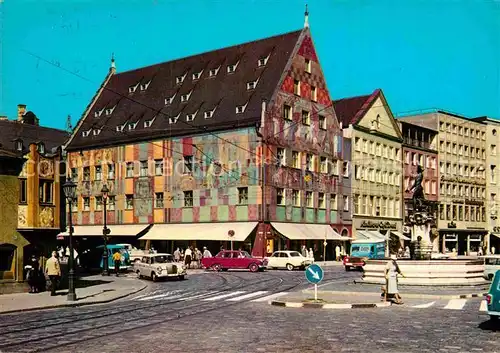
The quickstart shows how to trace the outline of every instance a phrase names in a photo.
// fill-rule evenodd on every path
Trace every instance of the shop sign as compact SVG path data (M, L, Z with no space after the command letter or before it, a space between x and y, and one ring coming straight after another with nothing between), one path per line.
M392 223L388 221L382 221L378 222L370 221L363 221L360 226L360 228L369 228L388 229L397 229L397 224L394 222Z

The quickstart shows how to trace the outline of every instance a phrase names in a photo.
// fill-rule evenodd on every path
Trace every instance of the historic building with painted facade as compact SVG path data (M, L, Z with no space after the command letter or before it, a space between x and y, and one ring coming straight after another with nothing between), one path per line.
M440 178L439 191L439 215L437 225L439 233L439 251L444 252L451 252L455 249L459 255L477 253L480 246L485 242L487 233L486 190L487 185L486 178L492 172L487 170L486 159L486 124L482 122L444 111L437 111L429 113L399 118L403 121L429 128L438 131L439 174Z
M23 270L23 262L32 255L42 255L47 256L51 250L55 250L56 242L56 235L60 233L63 219L61 192L61 178L60 171L62 158L61 147L70 136L67 132L55 129L39 126L39 120L32 111L26 112L26 105L18 105L18 116L16 120L8 120L5 116L0 119L1 169L0 184L0 279L7 281L22 281L24 277ZM62 167L63 175L66 168L63 163Z
M103 222L103 200L100 190L105 183L111 191L107 203L107 220L112 236L146 234L142 239L156 241L155 246L172 252L174 244L184 246L195 241L198 247L205 245L217 250L231 240L259 255L280 248L298 249L303 242L322 254L323 239L331 240L351 234L351 201L343 185L350 185L349 141L343 139L309 29L308 24L301 30L117 74L113 63L108 75L85 111L66 147L70 174L78 183L79 198L73 213L76 236L100 236Z
M353 236L358 237L375 232L385 235L389 232L389 236L393 235L398 238L405 238L402 234L403 227L402 216L402 171L401 151L403 139L398 124L394 118L382 91L378 89L368 95L342 99L334 101L334 107L338 118L342 125L344 137L352 139L351 161L353 166L348 173L352 173L351 195L353 204Z

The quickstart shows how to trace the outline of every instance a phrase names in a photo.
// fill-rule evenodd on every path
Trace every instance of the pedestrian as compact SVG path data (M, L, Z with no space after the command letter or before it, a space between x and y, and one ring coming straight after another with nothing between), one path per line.
M51 258L47 260L45 270L46 275L49 277L50 281L51 292L51 296L55 296L56 294L56 289L61 276L61 269L59 261L57 257L57 252L53 250Z
M173 256L174 255L175 262L180 262L181 254L180 255L180 250L178 247L174 252Z
M113 259L114 263L115 273L118 278L119 275L120 268L121 262L121 255L119 251L117 250L115 250L115 252L113 255Z
M189 246L185 251L184 256L185 265L190 269L192 257L192 251Z
M308 252L306 246L307 245L302 245L301 252L302 256L306 258L308 257Z
M25 267L26 270L27 268L26 278L27 278L30 289L29 293L38 293L39 291L39 278L38 280L39 274L39 263L35 255L32 255L32 256L29 262Z
M396 299L395 304L404 304L398 290L398 286L397 277L398 274L404 277L404 276L400 269L396 260L397 256L393 254L390 259L387 263L385 269L385 273L386 285L385 289L384 300L387 301L387 295L394 295L395 299Z
M201 268L201 264L202 254L200 250L196 248L195 250L197 261L197 268Z
M335 248L335 251L336 261L340 261L341 257L340 253L341 249L340 251L340 247L338 244Z
M308 256L314 263L314 254L312 248L309 248Z
M212 256L211 252L206 248L208 247L203 247L203 251L204 249L202 257L204 258L208 258L212 257Z

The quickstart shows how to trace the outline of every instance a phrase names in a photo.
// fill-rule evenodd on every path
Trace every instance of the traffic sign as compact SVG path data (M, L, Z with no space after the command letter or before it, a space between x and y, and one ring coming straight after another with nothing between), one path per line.
M322 268L318 265L316 264L312 264L306 268L305 273L306 278L309 282L313 284L317 284L323 280L324 273Z

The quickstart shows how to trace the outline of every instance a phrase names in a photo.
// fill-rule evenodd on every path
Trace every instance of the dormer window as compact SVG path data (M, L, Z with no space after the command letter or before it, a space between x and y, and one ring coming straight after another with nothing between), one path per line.
M169 124L175 124L178 120L180 116L180 112L177 116L173 117L169 117Z
M186 74L185 74L181 76L178 76L176 79L176 84L180 84L183 83L183 82L185 78Z
M187 102L189 99L192 92L191 90L189 93L181 95L181 102Z
M130 130L134 130L136 127L138 123L139 122L133 122L135 123L130 123L129 122L128 127L129 132Z
M102 114L104 110L103 108L102 110L96 111L94 115L96 118L100 117Z
M83 137L88 137L90 135L91 131L92 130L87 130L89 131L83 131L82 134Z
M309 59L305 59L305 72L310 73L311 73L311 61Z
M267 57L261 58L258 60L258 67L262 67L266 65L268 61L269 57L269 54Z
M204 116L205 119L209 119L213 117L215 111L215 107L213 110L205 111Z
M124 128L125 128L126 124L122 124L124 125L119 125L116 127L116 131L119 132L123 132Z
M201 76L203 72L203 70L197 73L193 73L192 78L193 80L197 80L200 79Z
M227 73L233 73L235 72L239 62L238 63L229 65L227 67Z
M18 151L22 151L23 149L23 142L21 140L17 140L15 143L16 149Z
M186 121L191 122L192 120L193 122L196 116L197 112L196 112L192 114L187 114L186 119Z
M156 118L156 116L152 118L152 119L144 121L144 128L148 128L152 126L153 123Z
M151 82L151 80L147 82L148 83L142 84L140 86L140 90L143 91L147 90Z
M219 71L220 67L220 65L218 68L212 69L209 71L209 77L213 77L217 75Z
M130 86L129 89L129 93L134 93L137 89L139 85L139 83L133 86Z
M258 81L259 80L257 80L253 81L247 82L247 90L251 90L256 88Z
M107 117L108 116L111 115L115 109L116 107L116 105L111 108L106 109L105 113Z
M96 136L100 134L102 129L94 129L93 131L93 135Z
M39 143L38 146L38 152L41 154L45 153L45 145L43 143ZM90 130L89 131L90 133Z
M165 98L165 105L171 105L176 95L176 94L172 95L171 97L167 98Z
M238 106L236 108L236 112L237 114L244 113L245 110L248 103L244 104L246 105Z

